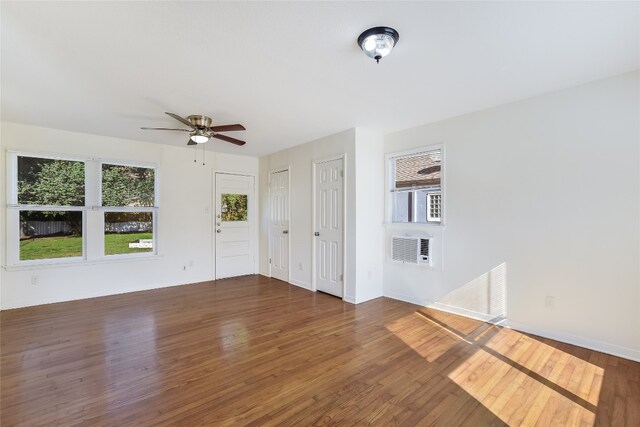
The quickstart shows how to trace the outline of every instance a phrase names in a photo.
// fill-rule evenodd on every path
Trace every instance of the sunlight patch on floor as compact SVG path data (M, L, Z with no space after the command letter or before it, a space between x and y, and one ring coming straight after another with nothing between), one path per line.
M432 320L424 317L417 312L410 315L405 316L387 325L386 328L397 337L421 356L431 362L435 361L454 346L465 340L460 335L441 327ZM468 345L472 344L467 341Z
M516 331L501 329L499 333L493 336L483 344L483 336L478 336L474 345L478 346L478 350L449 373L448 377L502 420L511 425L529 425L542 422L542 425L571 425L582 424L593 425L604 372L602 368L543 343Z

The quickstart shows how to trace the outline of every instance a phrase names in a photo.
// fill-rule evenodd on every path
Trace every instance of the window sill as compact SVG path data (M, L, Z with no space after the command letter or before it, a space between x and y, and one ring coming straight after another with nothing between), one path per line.
M388 222L384 223L384 227L390 229L406 229L408 228L423 229L444 230L446 224L438 223L396 223Z
M99 259L89 260L60 261L58 262L40 263L6 266L1 267L7 272L17 271L22 271L40 269L50 269L61 268L78 267L121 263L149 261L161 260L165 256L158 254L153 254L155 255L133 256L124 256L114 255Z

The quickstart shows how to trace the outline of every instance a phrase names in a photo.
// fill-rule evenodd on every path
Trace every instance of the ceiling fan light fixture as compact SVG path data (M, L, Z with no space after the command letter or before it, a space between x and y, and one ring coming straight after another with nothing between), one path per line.
M374 59L379 63L379 60L388 55L399 40L399 34L395 29L388 27L373 27L363 32L358 38L357 43L366 55Z
M198 144L206 143L209 139L209 137L208 136L196 133L196 134L191 135L190 139L194 142Z

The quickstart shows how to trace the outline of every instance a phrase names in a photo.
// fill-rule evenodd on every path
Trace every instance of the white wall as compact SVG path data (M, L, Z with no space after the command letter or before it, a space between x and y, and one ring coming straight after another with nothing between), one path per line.
M356 231L355 235L356 257L354 264L356 272L356 284L355 302L358 303L379 297L383 295L384 230L384 192L380 190L384 188L385 178L384 149L384 138L382 134L368 129L356 128L355 159L356 193L355 198Z
M312 290L312 263L313 227L312 198L313 162L340 155L345 155L345 214L345 258L344 275L345 285L344 300L354 304L382 296L382 261L384 194L380 189L384 181L384 139L382 134L368 129L355 128L264 157L260 159L260 179L262 191L261 197L260 270L262 274L269 275L268 254L268 172L290 168L291 217L289 237L291 257L291 268L290 283Z
M4 309L113 294L211 280L214 274L214 250L212 234L213 212L213 170L217 170L258 175L258 158L206 152L206 167L200 161L195 164L193 151L186 148L119 139L2 122L0 138L2 160L0 199L2 203L2 223L0 229L2 264L6 266L5 245L6 171L5 152L12 149L35 152L44 152L128 161L154 162L158 164L159 187L158 240L159 257L142 260L98 261L81 265L62 265L12 269L3 268L1 274L0 307ZM31 275L39 275L39 285L31 285ZM193 261L193 267L189 267L189 261Z
M355 198L355 128L346 131L307 143L264 157L260 159L261 188L263 188L260 206L262 226L260 232L260 271L268 276L268 189L266 189L269 172L289 168L291 204L289 238L291 258L291 266L290 283L309 289L312 289L312 245L313 241L312 202L312 165L314 161L345 154L345 191L347 195L345 232L347 236L345 247L347 262L345 266L345 299L355 301L355 269L351 267L355 258Z
M385 152L390 153L444 143L445 165L444 187L445 225L440 227L416 227L434 235L435 256L433 269L400 266L387 260L384 267L384 291L386 295L426 305L442 299L451 292L504 263L506 267L508 320L512 327L640 360L640 185L639 74L635 72L499 107L386 135ZM555 296L555 308L545 309L545 296ZM391 225L387 230L387 238L399 229Z

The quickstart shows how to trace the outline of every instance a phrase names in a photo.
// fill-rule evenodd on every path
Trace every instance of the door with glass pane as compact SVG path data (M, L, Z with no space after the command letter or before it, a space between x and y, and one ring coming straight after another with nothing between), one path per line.
M215 237L216 279L245 275L255 273L254 244L254 177L250 176L221 173L216 173L215 180Z

